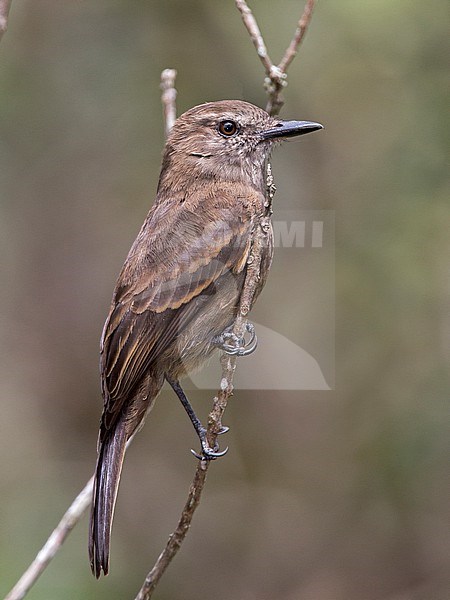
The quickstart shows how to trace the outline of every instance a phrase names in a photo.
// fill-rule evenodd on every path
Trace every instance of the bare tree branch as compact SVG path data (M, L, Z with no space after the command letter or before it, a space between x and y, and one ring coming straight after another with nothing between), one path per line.
M161 98L163 106L163 112L166 138L167 137L171 129L176 118L176 100L177 92L175 88L175 81L177 73L175 69L164 69L161 74L161 82L160 87L162 91L162 95Z
M135 600L150 600L157 585L162 576L181 546L190 527L194 513L199 503L206 480L206 475L211 461L199 461L178 525L169 538L166 546L158 558L154 566L148 574ZM266 238L270 230L271 199L274 193L273 182L269 169L268 178L268 187L269 201L266 207L266 214L261 217L256 227L252 247L247 265L247 272L243 290L240 301L239 312L233 327L233 333L239 338L243 337L246 327L247 321L246 317L252 304L260 274L262 250L266 244ZM213 407L208 419L207 435L210 446L214 447L218 432L221 428L221 420L229 399L233 391L233 378L236 367L237 356L230 356L223 352L221 357L222 377L219 390L213 401Z
M165 548L161 553L152 569L148 574L135 600L146 600L150 598L160 579L182 544L189 528L195 510L199 504L201 493L205 483L207 470L209 465L208 461L201 461L198 465L189 492L187 500L184 507L178 524L175 530L170 536Z
M22 600L54 557L71 531L78 522L90 504L92 495L93 477L92 477L75 499L34 560L13 588L6 597L5 600Z
M8 24L8 19L11 3L12 0L0 0L0 42L4 34L7 30Z
M165 547L158 558L155 564L148 574L135 600L149 600L163 574L180 548L190 527L194 513L199 503L206 480L207 471L211 462L203 460L198 463L189 493L176 529L171 534ZM228 388L220 391L214 401L214 407L208 421L208 443L213 447L216 435L212 433L216 428L216 423L220 423L221 417L226 406L228 397L232 392ZM231 371L234 370L235 357L222 357L222 378L229 380Z
M271 115L278 115L284 103L282 91L287 84L287 69L293 60L303 39L310 22L315 4L315 0L307 0L303 13L299 20L296 31L282 59L278 65L275 65L269 56L261 33L258 25L250 9L247 4L246 0L236 0L236 5L241 14L245 26L254 44L266 72L266 78L264 84L267 93L269 97L266 107L266 111Z
M91 477L84 487L74 500L63 516L59 523L36 556L34 560L4 600L22 600L49 564L61 547L67 537L89 507L92 499L93 477ZM134 438L134 434L127 442L126 448L127 450Z

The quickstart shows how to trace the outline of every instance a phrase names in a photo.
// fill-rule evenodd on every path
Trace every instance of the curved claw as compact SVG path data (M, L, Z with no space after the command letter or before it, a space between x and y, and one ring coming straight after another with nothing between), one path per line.
M250 340L247 342L247 346L248 345L252 344L255 340L257 340L256 332L254 324L248 321L247 320L246 327L246 331L251 334Z
M244 338L239 338L234 334L230 332L224 332L221 337L222 337L222 342L220 346L223 351L230 355L234 355L238 353L238 352L245 344ZM232 343L225 342L226 339L231 341Z
M222 425L220 430L217 433L217 435L222 435L228 432L230 429L229 427L225 426Z
M247 332L251 333L251 337L249 341L245 343L243 347L238 348L237 356L247 356L254 352L257 348L258 342L254 326L250 323L247 323Z
M203 447L202 454L197 453L195 450L191 449L191 453L199 460L214 460L225 455L228 451L228 446L222 451L215 451L208 447Z
M204 457L198 453L193 449L190 450L193 455L198 459L200 460L204 460Z

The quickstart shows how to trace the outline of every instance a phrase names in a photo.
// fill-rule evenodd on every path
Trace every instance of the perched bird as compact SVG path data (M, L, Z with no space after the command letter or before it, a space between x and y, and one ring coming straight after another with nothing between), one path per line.
M91 517L89 551L92 570L96 577L108 573L110 537L114 509L127 440L142 424L166 379L182 402L200 438L202 458L212 459L224 453L208 446L204 429L189 403L179 383L180 378L200 366L224 340L223 333L232 326L237 313L256 221L267 212L266 177L268 159L275 141L321 129L321 124L305 121L284 121L251 104L241 101L221 101L203 104L190 109L176 120L165 145L156 199L129 253L118 278L101 340L101 377L104 406L100 428ZM262 255L260 277L255 299L265 283L273 254L272 235L268 235ZM245 347L238 352L245 355Z

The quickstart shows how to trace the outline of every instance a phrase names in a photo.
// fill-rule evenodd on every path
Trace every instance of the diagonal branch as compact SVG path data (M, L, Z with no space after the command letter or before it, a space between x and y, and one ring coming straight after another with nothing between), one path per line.
M206 480L207 471L211 461L202 460L198 463L192 483L176 529L171 533L165 547L159 556L155 564L148 574L135 600L149 600L164 573L180 548L190 527L194 513L199 503ZM223 356L221 361L222 365L222 378L227 380L230 389L220 390L218 394L214 399L214 406L208 421L208 443L213 447L217 435L213 432L219 430L222 415L226 407L228 398L231 394L232 386L232 376L235 366L236 357Z
M192 484L177 526L169 538L166 546L158 558L154 566L148 574L135 600L150 600L159 581L181 546L190 527L194 513L199 504L201 496L206 480L206 475L211 461L203 461L198 463ZM239 338L243 337L246 327L248 313L252 304L256 288L259 282L262 252L267 242L267 236L270 229L270 219L271 205L268 201L265 214L261 217L256 225L250 254L247 265L247 271L240 302L239 311L233 327L233 333ZM223 353L221 357L222 373L220 388L213 401L213 407L208 419L207 437L209 445L213 448L216 441L217 433L221 428L221 420L229 399L233 391L233 378L236 367L237 358ZM268 179L268 191L270 201L273 193L271 174L269 170Z
M150 600L155 589L161 578L180 548L190 527L195 511L199 504L206 480L207 472L211 462L203 460L198 463L190 489L176 529L171 533L165 547L159 556L155 564L148 574L135 600ZM233 333L239 338L243 338L246 328L247 316L253 301L260 274L262 251L267 242L266 238L270 229L271 203L275 190L269 165L268 169L267 184L268 200L265 213L256 225L252 246L247 265L247 272L240 300L239 311L233 327ZM233 392L233 379L236 367L237 357L222 353L221 359L222 373L220 388L213 401L213 407L208 417L207 436L209 447L214 447L217 437L217 432L222 429L222 417Z
M241 13L242 19L246 28L256 49L258 55L268 75L269 75L274 65L273 64L268 54L261 32L252 12L248 6L245 0L236 0L236 6Z
M70 533L89 507L92 499L93 479L92 476L69 507L31 564L4 600L22 600L30 590L40 576L48 566ZM127 442L126 448L127 450L134 438L134 434Z
M0 42L3 35L7 30L9 13L12 0L0 0Z
M22 600L49 564L56 554L69 534L90 505L92 495L93 477L92 477L75 499L34 560L13 588L5 598L5 600Z
M170 535L165 547L159 556L155 564L148 574L135 600L150 600L153 593L161 578L180 548L190 527L195 511L199 504L206 480L207 472L211 462L203 460L198 462L191 486L177 526ZM247 315L251 307L259 279L261 263L261 255L270 227L271 202L274 192L273 181L269 167L267 184L269 200L266 207L266 214L262 216L256 226L252 247L248 261L246 276L240 302L238 314L233 327L233 332L238 338L242 338L246 329ZM223 352L221 357L222 375L220 387L213 401L213 407L208 418L207 436L209 447L214 447L217 437L217 433L222 427L221 421L229 399L233 392L233 379L237 360L236 356L230 356ZM170 130L166 116L166 132ZM174 77L171 82L172 87L174 83ZM164 70L163 75L169 70Z

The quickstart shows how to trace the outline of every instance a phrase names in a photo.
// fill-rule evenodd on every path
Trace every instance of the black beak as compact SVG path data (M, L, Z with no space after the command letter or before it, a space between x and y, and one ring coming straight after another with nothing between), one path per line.
M262 139L266 139L287 138L306 134L318 130L323 129L323 126L319 123L307 121L280 121L275 127L261 132Z

